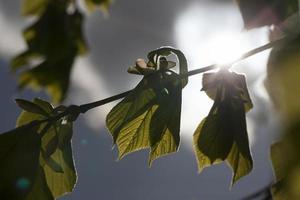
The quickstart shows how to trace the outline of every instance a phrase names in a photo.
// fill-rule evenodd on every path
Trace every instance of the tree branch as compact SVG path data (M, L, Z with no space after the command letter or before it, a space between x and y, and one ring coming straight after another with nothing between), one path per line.
M288 39L284 37L275 41L273 41L257 48L251 50L245 53L239 58L229 63L230 66L256 54L274 47L280 44L281 44L287 40ZM105 104L125 97L133 90L128 90L128 91L112 96L108 98L104 99L94 102L86 104L80 105L81 113L84 113L93 108L104 105ZM185 74L181 74L181 78L183 78L187 76L191 76L199 74L215 69L216 69L221 65L215 64L207 66L201 68L189 71Z
M66 110L62 112L55 116L50 117L46 119L38 121L38 123L52 122L55 121L59 120L59 119L68 115L72 115L75 121L79 114L84 113L92 109L106 104L123 98L127 96L132 90L129 90L124 92L104 99L97 101L85 104L79 105L81 106L76 105L72 105L68 106ZM227 64L229 66L230 66L256 54L266 50L283 43L287 41L289 39L285 37L274 41L273 41L257 48L251 50L245 53L239 58ZM192 76L194 75L203 73L211 70L216 69L221 65L217 64L214 64L212 65L206 66L201 68L189 71L187 73L183 74L180 75L181 78L185 78L188 76Z

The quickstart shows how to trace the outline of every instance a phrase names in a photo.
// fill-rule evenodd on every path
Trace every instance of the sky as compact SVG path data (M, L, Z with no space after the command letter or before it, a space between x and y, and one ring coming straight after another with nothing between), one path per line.
M87 113L76 122L73 141L74 153L78 174L78 182L73 193L61 199L68 200L94 199L127 200L164 200L168 199L177 200L194 200L198 199L213 200L222 199L237 200L269 184L273 178L272 170L270 164L268 147L273 143L278 134L278 122L263 86L268 50L242 62L233 67L235 71L247 74L247 80L255 108L247 115L248 129L252 153L254 160L254 168L250 175L243 178L229 191L231 171L227 165L221 164L204 170L201 174L197 173L196 161L191 145L192 134L198 124L207 114L212 103L201 90L201 76L191 77L189 85L183 90L183 98L181 128L182 142L178 153L159 159L149 169L147 164L148 152L143 151L132 154L117 162L117 148L112 149L112 141L105 127L105 116L115 103L111 103ZM202 0L141 0L121 1L116 0L109 11L109 15L105 16L100 12L88 14L84 28L90 51L88 55L77 60L72 72L71 85L65 104L79 104L101 99L132 88L138 83L139 77L125 73L127 68L133 64L137 58L145 58L149 51L162 46L173 46L182 50L187 57L191 69L197 68L236 57L243 52L267 43L267 28L244 31L242 21L238 8L232 1ZM20 111L14 103L13 99L19 97L29 99L36 97L48 98L41 92L26 91L20 92L16 90L16 78L9 70L9 59L26 48L22 39L21 31L33 19L24 19L19 14L20 2L0 0L0 88L1 94L0 103L1 117L0 132L4 132L14 127L15 121Z

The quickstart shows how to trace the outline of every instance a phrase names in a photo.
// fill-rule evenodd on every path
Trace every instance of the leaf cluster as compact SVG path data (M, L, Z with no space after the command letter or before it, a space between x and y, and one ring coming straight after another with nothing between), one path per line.
M6 200L11 200L54 199L64 194L72 191L77 179L72 154L71 140L73 132L72 127L72 121L67 117L54 121L48 121L49 117L57 115L61 111L62 107L55 109L47 102L40 99L34 99L33 103L21 99L17 100L18 105L24 109L17 121L17 128L6 133L0 135L1 158L0 189L0 198Z

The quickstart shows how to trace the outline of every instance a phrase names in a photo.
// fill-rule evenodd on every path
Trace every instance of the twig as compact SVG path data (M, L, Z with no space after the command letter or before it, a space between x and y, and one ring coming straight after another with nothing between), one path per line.
M103 105L120 99L125 97L133 90L128 90L128 91L109 97L101 100L85 104L79 105L81 106L73 105L69 106L64 112L62 112L55 116L50 117L46 119L38 121L40 123L51 122L59 120L59 119L68 115L72 115L75 116L73 120L75 120L80 113L84 113L92 109ZM245 59L254 55L261 52L283 43L283 42L287 41L287 38L282 38L251 50L245 53L239 58L233 61L228 64L230 66ZM221 65L215 64L207 66L201 68L189 71L187 73L183 74L180 75L181 78L186 78L187 76L191 76L215 69L216 69Z

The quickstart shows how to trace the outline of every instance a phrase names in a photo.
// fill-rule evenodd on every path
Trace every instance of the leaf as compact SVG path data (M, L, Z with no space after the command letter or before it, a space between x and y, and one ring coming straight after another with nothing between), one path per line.
M155 159L161 156L177 151L179 144L180 111L181 103L181 92L182 88L177 75L173 74L169 75L165 74L166 80L161 80L161 75L156 73L148 76L145 76L135 89L111 110L106 119L106 123L107 127L119 149L119 157L120 159L129 153L142 149L151 147L151 151L149 159L149 165ZM179 113L173 115L174 110Z
M283 0L285 1L279 0L236 0L238 4L244 21L244 25L246 29L250 29L268 25L278 25L286 19L293 14L298 12L298 0Z
M7 200L17 200L24 199L31 189L35 179L37 170L39 165L39 161L40 147L41 139L37 132L38 126L34 123L32 123L27 125L19 127L11 131L4 133L0 135L0 157L1 161L0 168L0 199Z
M85 0L85 3L89 11L94 11L98 8L100 8L103 12L107 12L110 5L111 5L112 1L113 0Z
M118 146L119 154L119 159L132 152L150 147L149 166L157 158L177 151L179 146L180 140L179 132L180 128L181 98L182 89L187 83L187 76L185 77L187 70L187 64L185 56L182 52L171 47L163 47L150 52L147 56L149 60L147 63L142 59L137 59L135 66L129 68L128 72L135 74L144 75L144 77L134 90L112 109L107 116L106 121L106 125L114 140L114 143ZM169 69L174 67L175 63L167 60L166 56L168 56L172 53L176 55L179 61L179 75Z
M222 70L214 74L210 73L203 76L203 90L205 90L210 97L214 99L214 103L208 115L199 125L194 134L194 147L200 173L205 167L225 161L231 166L233 172L232 185L242 177L246 175L251 171L253 163L249 147L248 137L247 133L245 113L247 109L253 107L245 84L245 79L235 73ZM250 106L246 104L251 104Z
M59 197L67 193L72 191L76 183L77 177L73 159L71 142L72 134L72 122L69 122L64 119L60 119L54 124L43 125L38 131L41 132L46 126L51 125L47 128L45 133L40 133L42 135L41 146L41 152L40 156L39 163L42 168L48 190L50 191L52 196L55 198ZM22 125L34 120L40 120L42 116L24 111L20 116L17 123L17 126L22 126ZM38 105L42 108L50 115L55 114L52 105L40 99L36 99L32 102ZM46 187L46 186L38 186L42 189ZM36 178L39 180L42 178Z
M22 3L22 10L21 12L23 16L38 15L42 14L45 9L46 8L49 1L50 0L23 0Z
M229 85L236 91L239 93L238 95L244 103L245 109L247 111L251 110L253 108L253 104L250 97L247 87L247 85L246 80L244 75L235 73L235 72L228 73L220 71L219 73L205 73L203 74L202 85L202 91L206 91L204 92L213 100L215 100L218 88L220 87L220 84L224 84Z
M47 112L46 112L38 105L26 100L22 99L17 99L15 100L19 107L20 107L28 112L29 112L42 115L47 117L48 116L49 116Z
M73 12L68 12L67 9L69 6L69 1L60 2L50 1L38 20L26 29L23 34L28 47L26 51L12 59L11 65L13 70L21 71L18 80L20 88L29 87L35 89L45 88L54 102L59 102L63 100L68 89L70 74L74 61L77 55L86 53L86 47L82 31L83 16L77 9Z
M37 199L42 200L54 200L54 198L47 184L45 175L43 170L41 166L39 166L36 173L37 173L35 178L34 183L31 190L27 196L25 200L33 200Z
M173 80L170 84L166 85L166 90L167 88L168 94L166 95L162 95L157 97L159 101L158 103L159 105L157 109L154 113L151 120L150 125L150 138L151 150L150 154L149 163L151 166L152 161L161 156L177 151L179 146L180 140L180 134L179 136L180 128L181 104L182 94L181 85L179 81Z

